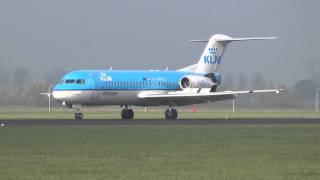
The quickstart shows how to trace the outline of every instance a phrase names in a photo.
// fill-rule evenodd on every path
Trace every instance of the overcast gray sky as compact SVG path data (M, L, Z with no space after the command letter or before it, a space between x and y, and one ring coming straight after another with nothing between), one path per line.
M319 60L320 20L320 1L314 0L181 0L164 0L158 1L146 0L31 0L0 0L0 55L4 66L10 69L19 66L25 66L36 75L40 75L49 70L57 68L86 69L96 68L101 69L112 67L116 69L163 69L167 66L171 69L176 69L196 63L201 54L205 44L188 42L189 39L206 39L215 33L223 33L235 37L264 36L279 36L280 39L270 41L238 42L230 45L225 54L220 71L224 76L230 74L237 75L241 72L251 75L257 72L280 83L294 82L299 79L310 77L311 62L315 61L316 71L320 65Z

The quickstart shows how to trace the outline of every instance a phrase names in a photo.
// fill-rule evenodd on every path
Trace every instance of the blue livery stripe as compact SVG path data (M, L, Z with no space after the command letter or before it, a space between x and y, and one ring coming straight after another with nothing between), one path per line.
M67 73L62 79L61 83L55 86L54 91L73 90L104 90L108 91L113 90L180 90L180 86L179 83L181 78L187 75L203 75L203 74L183 72L179 71L139 71L127 70L129 71L121 70L117 71L117 70L83 70Z

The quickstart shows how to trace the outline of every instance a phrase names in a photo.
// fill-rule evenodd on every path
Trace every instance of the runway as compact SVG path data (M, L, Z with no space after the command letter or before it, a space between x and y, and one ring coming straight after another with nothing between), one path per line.
M95 125L276 125L299 124L320 124L320 118L293 118L271 119L262 118L260 119L197 119L175 120L152 120L144 119L126 120L122 120L118 119L118 120L113 119L103 120L96 120L92 119L88 120L53 120L55 119L49 120L44 119L42 120L30 120L26 119L14 120L0 120L1 126L31 126L35 125L56 126L75 126L82 125L86 126Z

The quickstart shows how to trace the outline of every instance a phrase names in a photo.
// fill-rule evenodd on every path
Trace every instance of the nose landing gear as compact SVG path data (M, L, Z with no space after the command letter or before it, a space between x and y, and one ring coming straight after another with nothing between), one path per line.
M78 120L83 120L83 113L79 111L79 110L78 108L75 114L75 119Z
M170 106L169 109L166 109L165 114L165 119L177 119L178 115L178 114L177 110L172 107L174 106Z
M121 118L124 119L133 119L134 115L134 111L132 109L128 109L128 107L129 106L125 105L125 110L124 108L121 112Z

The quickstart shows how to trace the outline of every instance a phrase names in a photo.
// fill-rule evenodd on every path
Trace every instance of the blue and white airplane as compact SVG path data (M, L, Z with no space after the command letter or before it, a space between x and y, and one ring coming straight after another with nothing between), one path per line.
M217 92L217 88L221 82L221 75L217 73L217 69L222 62L222 58L225 48L231 42L238 41L274 39L277 37L233 38L229 36L221 34L215 34L208 40L192 40L192 42L208 42L197 64L192 65L175 71L160 70L81 70L68 73L62 79L54 88L52 93L53 97L64 105L69 108L76 108L75 119L83 119L83 114L79 111L79 107L86 106L119 105L123 108L121 115L122 119L133 119L134 115L134 111L127 106L158 106L165 105L169 107L165 112L165 119L177 119L178 113L174 107L179 106L205 103L230 99L234 98L239 94L275 92L278 93L282 89L238 91L229 91Z

